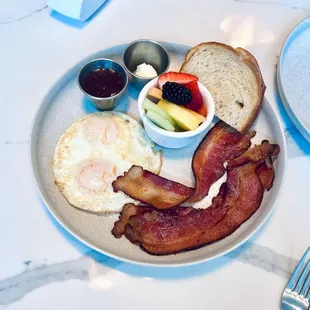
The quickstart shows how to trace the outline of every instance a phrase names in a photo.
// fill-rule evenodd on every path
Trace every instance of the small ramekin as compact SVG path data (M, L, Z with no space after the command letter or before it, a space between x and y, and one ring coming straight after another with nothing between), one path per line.
M141 39L132 42L126 47L123 56L123 61L124 65L127 70L129 76L129 80L132 85L136 88L140 90L150 81L154 78L140 77L134 73L138 65L145 63L153 66L159 76L160 75L167 71L170 65L170 59L168 51L160 44L156 41L145 39Z
M198 136L204 132L206 132L212 121L214 117L215 113L215 109L213 97L205 86L199 82L198 83L199 89L203 98L203 102L206 107L207 111L207 115L205 121L199 125L197 129L192 131L176 132L171 132L163 129L159 127L150 120L146 115L146 113L142 106L144 100L148 92L151 87L158 87L158 77L152 80L144 86L140 93L138 100L138 110L139 114L144 126L145 131L152 141L161 146L167 148L182 148L187 146L194 142Z
M95 106L98 110L105 111L109 111L115 109L118 105L122 96L126 92L128 83L128 77L125 68L118 62L114 60L106 58L99 58L93 60L89 62L81 69L77 79L78 85L80 89L84 94ZM91 71L95 69L102 69L100 68L113 69L118 72L121 76L123 80L124 84L122 90L113 96L107 97L98 97L91 95L85 91L82 85L83 80L87 74Z

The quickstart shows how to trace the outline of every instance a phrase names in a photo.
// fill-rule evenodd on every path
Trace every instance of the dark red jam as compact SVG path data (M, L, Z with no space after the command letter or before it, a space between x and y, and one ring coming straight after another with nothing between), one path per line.
M94 70L87 73L82 82L81 85L83 87L84 91L93 96L103 98L114 96L122 90L124 86L124 81L120 73L114 69L106 68L100 68Z

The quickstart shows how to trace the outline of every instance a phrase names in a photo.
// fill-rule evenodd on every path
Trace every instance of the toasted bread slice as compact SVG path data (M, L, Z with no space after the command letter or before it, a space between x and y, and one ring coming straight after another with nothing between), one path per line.
M196 75L201 83L207 87L213 96L215 104L215 113L217 117L236 129L241 132L246 132L254 122L261 108L265 91L265 86L259 66L254 56L247 51L241 48L234 49L230 46L216 42L208 42L197 45L188 52L180 71Z
M252 63L255 68L254 69L256 70L256 74L259 78L260 84L260 88L264 96L264 94L266 87L264 83L263 77L260 70L259 65L256 59L251 53L244 49L240 47L239 47L235 49L239 54L241 57L241 59L247 60L247 61Z

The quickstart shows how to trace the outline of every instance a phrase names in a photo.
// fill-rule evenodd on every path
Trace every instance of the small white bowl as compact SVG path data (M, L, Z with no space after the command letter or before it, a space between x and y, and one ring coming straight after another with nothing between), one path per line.
M197 129L193 131L175 132L171 132L163 129L159 127L150 120L146 115L145 111L142 107L143 102L148 92L151 87L158 87L158 76L144 86L139 95L138 102L138 111L143 123L145 131L150 138L152 140L157 144L164 147L169 148L182 148L194 142L199 134L206 131L213 119L215 114L215 108L213 98L207 88L199 82L198 83L199 88L202 96L204 105L206 106L207 111L207 115L205 121L199 125Z

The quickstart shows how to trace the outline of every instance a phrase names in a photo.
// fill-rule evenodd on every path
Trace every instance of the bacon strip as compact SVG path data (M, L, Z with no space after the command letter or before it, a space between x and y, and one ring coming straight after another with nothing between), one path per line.
M235 166L228 170L226 183L222 184L218 195L213 199L212 206L206 209L195 209L191 207L179 207L169 210L158 211L151 208L136 206L132 204L126 205L121 213L119 221L116 222L112 232L116 237L120 237L123 233L132 243L138 243L146 251L152 254L159 255L171 254L186 250L194 249L223 238L234 232L237 228L254 214L261 204L265 188L267 189L272 182L274 174L269 173L269 169L273 170L271 156L277 156L279 148L268 143L268 152L262 152L262 148L267 147L264 145L251 149L251 154L247 152L247 159L250 156L256 160L251 160L244 164ZM261 181L263 175L264 182Z
M112 232L115 237L119 237L124 233L129 240L134 243L138 242L147 251L153 254L169 254L164 248L167 246L171 247L171 243L177 242L184 239L192 238L199 235L203 229L208 229L212 227L224 217L225 211L224 209L209 208L203 211L189 207L178 207L168 210L160 211L131 204L127 204L121 213L120 220L116 222ZM128 217L128 211L133 212L134 209L135 215ZM151 247L158 248L157 250L151 250ZM177 249L174 248L172 252ZM199 226L197 227L198 222Z
M268 166L268 164L264 163L260 165L256 171L259 177L261 182L265 189L265 190L269 191L272 188L275 175L273 167Z
M270 144L267 140L263 140L261 144L262 145L257 145L252 148L249 149L239 156L235 158L228 161L226 168L228 170L234 167L240 166L252 161L259 162L257 161L263 162L268 161L269 164L272 168L272 162L270 162L270 158L278 155L280 151L280 149L278 145L274 144Z
M117 222L116 221L112 230L112 234L117 238L119 238L124 234L125 228L129 221L129 218L133 216L141 214L143 210L150 211L152 211L146 208L144 209L139 207L132 203L128 203L123 206L123 209Z
M128 171L124 173L124 176L119 176L112 184L114 191L122 191L132 198L148 204L158 209L167 209L179 205L189 198L189 196L193 193L193 189L179 183L167 179L152 173L152 172L145 170L139 166L133 165Z
M251 139L255 134L255 130L245 135L239 132L222 121L219 121L207 134L200 144L193 157L192 163L192 167L196 183L195 193L189 198L188 202L196 202L201 200L208 195L209 190L212 184L214 183L224 175L225 171L224 163L228 160L235 158L247 150L251 144Z
M279 146L275 144L270 144L267 140L263 140L261 145L257 145L250 149L249 149L240 156L232 160L228 161L226 169L229 170L233 168L238 166L243 165L252 161L258 162L262 163L258 167L256 171L259 177L262 184L267 191L271 189L272 187L275 175L273 165L272 158L277 156L279 154L280 150Z
M148 171L138 166L132 166L130 170L124 173L124 176L120 176L112 184L114 191L122 191L130 197L152 206L157 209L168 209L177 206L186 201L191 202L196 202L207 196L211 185L219 179L225 172L224 162L240 155L250 147L251 143L250 139L255 135L254 131L248 134L242 134L220 120L209 132L198 147L193 157L192 166L196 181L196 188L192 189L181 184L164 178Z

